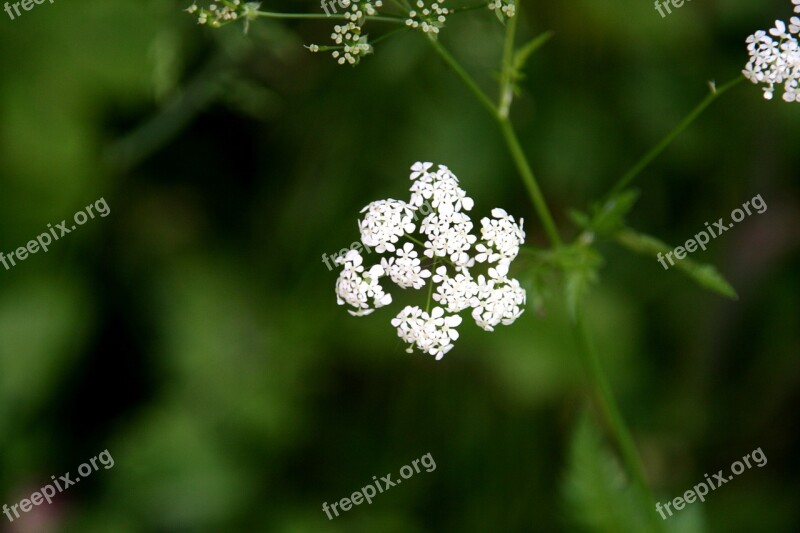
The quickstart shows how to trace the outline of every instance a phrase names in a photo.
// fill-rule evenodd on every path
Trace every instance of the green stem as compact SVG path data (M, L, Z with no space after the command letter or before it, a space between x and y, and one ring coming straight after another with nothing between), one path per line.
M508 118L513 98L514 65L513 63L514 53L514 42L516 34L517 22L519 17L519 13L508 21L505 38L499 92L499 99L497 109L498 115L502 118Z
M508 118L500 118L498 115L498 121L508 148L529 193L532 202L551 242L556 248L561 247L562 243L557 231L556 226L552 217L530 166L511 123Z
M655 500L645 479L644 470L641 463L632 437L624 421L598 357L592 346L586 329L581 310L578 310L572 325L580 345L580 351L593 391L594 401L602 416L608 429L616 442L620 455L628 473L632 476L633 484L655 532L664 532L662 522L656 514Z
M647 166L671 144L673 140L698 118L707 107L728 90L742 81L744 77L740 76L711 91L688 115L655 146L642 156L640 160L629 170L625 173L607 195L607 197L619 192L638 176Z
M413 242L424 248L424 243L418 239L407 233L404 236Z
M329 15L325 14L303 13L285 13L261 11L254 12L258 17L280 19L300 19L323 20L346 20L344 14L335 14ZM401 23L405 23L405 18L400 16L383 15L385 16L367 16L364 18L368 21L382 22Z
M450 9L450 14L452 14L487 8L490 2L486 2L481 4L469 6L459 7Z
M529 193L531 200L538 215L552 244L557 247L561 247L561 241L554 222L542 194L535 177L508 117L502 117L492 101L448 51L435 39L428 37L428 40L435 50L465 84L478 100L498 123L515 164Z
M438 54L448 65L464 83L478 100L494 118L497 118L497 111L494 104L491 100L466 71L457 61L439 42L436 38L428 35L428 41L433 47Z
M229 52L218 52L197 75L184 85L181 91L175 93L156 113L123 137L113 142L106 150L104 158L109 167L117 172L126 172L167 144L176 135L200 112L224 93L227 81L231 79L235 72L235 64L250 50L246 43L240 42Z
M426 307L426 313L430 313L430 308L432 297L432 292L434 283L433 280L433 275L435 271L437 259L435 256L431 269L432 273L430 282L429 283Z
M406 27L400 27L402 28L397 28L382 35L373 40L369 41L372 46L395 35L399 33L404 32L410 31L410 28Z

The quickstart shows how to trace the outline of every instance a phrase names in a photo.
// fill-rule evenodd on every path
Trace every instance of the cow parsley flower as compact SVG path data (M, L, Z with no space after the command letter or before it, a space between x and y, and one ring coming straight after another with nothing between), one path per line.
M480 275L476 284L477 290L472 302L472 316L478 326L487 331L494 331L494 327L499 324L508 325L514 322L523 312L522 306L526 304L526 293L517 280L508 278L493 270L488 279Z
M373 202L360 211L366 213L359 223L362 241L366 246L375 247L378 253L396 250L394 245L403 234L414 232L415 226L412 221L413 213L412 207L404 202L397 200L390 199Z
M502 21L506 18L511 18L515 16L516 10L515 0L492 0L487 7L495 12L496 16Z
M393 282L402 288L409 288L420 289L425 283L425 279L431 276L431 271L421 268L421 262L416 251L415 251L412 243L405 243L402 249L397 250L396 257L392 257L388 259L384 258L380 261L384 270Z
M518 254L520 245L524 242L525 234L522 228L523 220L518 223L502 209L496 208L491 212L493 219L485 218L481 220L482 227L481 232L482 238L486 245L481 245L480 253L476 257L477 262L500 262L504 263L512 261Z
M443 305L448 312L458 313L470 307L478 290L478 286L473 280L469 272L463 273L458 273L452 277L448 275L446 266L439 266L433 278L434 283L439 283L436 291L433 295L433 299Z
M764 84L763 93L765 99L771 100L775 92L775 85L783 85L783 100L787 102L800 102L800 92L798 92L798 81L800 81L800 45L797 38L800 28L800 18L792 17L788 26L781 20L776 20L774 27L767 32L760 30L749 36L746 40L748 52L750 58L743 71L744 76L754 84ZM794 12L800 12L800 0L792 0L795 5Z
M355 65L360 61L361 57L372 52L372 47L368 42L368 37L361 34L362 30L361 26L354 22L349 22L343 25L338 25L334 26L334 31L331 35L332 40L340 47L332 52L332 56L336 59L339 64L346 64Z
M392 297L378 282L383 276L403 290L418 291L428 285L428 300L425 307L407 305L391 321L400 339L407 343L409 352L416 349L440 359L451 350L459 336L457 328L462 322L461 312L469 312L478 327L491 332L497 325L510 325L522 314L526 300L526 293L517 280L508 277L510 264L517 255L525 237L522 220L517 221L503 209L494 208L490 217L482 218L480 237L474 234L474 225L467 212L473 210L474 202L461 187L457 177L447 166L418 161L411 168L410 202L393 199L374 201L362 209L363 216L358 224L363 245L387 256L381 257L379 263L367 269L360 254L352 250L335 262L343 268L336 284L337 301L355 308L349 312L356 316L366 315L392 302ZM414 222L420 214L425 214L418 227ZM436 304L429 313L432 299Z
M352 249L343 257L336 258L334 262L343 267L336 284L337 301L339 305L347 304L356 308L356 311L347 310L352 316L363 316L371 313L376 309L392 303L392 295L385 292L378 282L379 278L386 273L381 265L375 265L365 272L363 265L363 259L358 251ZM372 307L368 302L372 298Z
M321 47L315 44L304 46L314 53L321 50L332 50L332 57L341 65L357 65L363 56L372 53L373 49L368 40L368 36L362 32L368 16L374 16L383 5L382 0L343 0L338 4L346 9L343 15L346 23L335 25L331 37L335 45ZM323 1L323 8L329 16L327 8Z
M438 361L454 347L453 342L458 339L460 333L455 329L462 321L461 316L455 315L445 316L444 311L441 307L435 307L430 314L414 306L406 306L390 323L397 328L398 336L410 345L406 352L412 353L414 345L422 351L434 356Z
M249 23L257 17L260 3L256 2L250 2L242 3L241 0L217 0L210 3L209 8L199 8L195 2L184 11L190 14L196 14L198 19L198 24L208 25L214 28L218 28L235 21L240 20L244 20L244 31L247 32L249 28Z
M443 7L444 0L439 0L428 5L425 0L418 0L415 4L416 8L409 11L405 24L411 28L418 29L435 37L439 32L440 28L444 27L446 21L446 17L450 12L447 8Z

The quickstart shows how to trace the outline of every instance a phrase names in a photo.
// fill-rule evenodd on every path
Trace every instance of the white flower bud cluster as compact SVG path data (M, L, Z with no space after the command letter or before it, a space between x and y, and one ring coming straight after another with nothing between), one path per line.
M365 271L361 254L353 249L335 262L343 268L336 284L337 302L355 308L349 312L356 316L366 315L392 302L392 298L377 282L384 276L403 289L420 290L430 282L428 308L431 297L437 304L430 313L417 306L407 306L391 321L401 339L409 344L408 352L416 348L439 359L452 349L462 320L458 314L469 309L477 326L491 332L497 325L510 325L522 314L526 301L526 293L517 280L508 277L509 267L525 238L521 220L517 222L501 208L492 209L491 216L481 219L481 239L472 234L473 224L467 212L473 208L474 202L459 185L458 178L443 164L433 171L431 162L417 162L411 168L410 202L390 199L373 202L362 209L363 217L358 223L363 245L390 255ZM421 215L425 215L418 228L414 222ZM472 270L479 267L485 270L473 276Z
M347 64L354 65L358 63L361 57L372 52L372 48L368 41L366 35L361 35L362 27L358 24L352 21L342 25L335 25L331 38L336 44L342 47L333 51L332 56L341 65Z
M425 33L429 33L435 35L439 33L440 28L444 27L446 21L446 17L450 12L447 8L443 7L444 0L432 3L428 6L424 0L417 0L416 7L419 11L415 10L409 11L405 24L410 27L415 29L419 29Z
M212 27L217 28L234 21L244 19L246 28L250 19L252 19L260 7L260 3L253 2L243 3L239 0L216 0L210 4L208 8L199 8L195 3L185 10L188 14L197 14L198 24L208 25Z
M320 46L316 44L303 45L312 52L318 52L322 50L332 50L332 57L341 65L357 65L363 56L372 53L373 49L368 40L368 36L363 33L363 26L369 16L375 16L383 5L383 0L339 0L337 4L345 9L343 16L346 22L342 24L335 25L331 36L334 46ZM328 10L323 0L323 7L329 16ZM333 1L328 3L333 8Z
M746 78L755 84L765 84L764 90L764 98L769 100L773 98L776 84L783 84L783 100L787 102L800 102L800 92L798 92L798 82L800 78L800 45L797 38L800 33L800 17L791 17L788 29L783 21L777 20L774 27L767 32L759 30L746 39L748 52L750 58L743 71ZM800 0L792 0L795 13L800 13Z
M492 0L488 5L489 9L494 11L499 19L510 18L514 17L516 13L516 9L515 0Z

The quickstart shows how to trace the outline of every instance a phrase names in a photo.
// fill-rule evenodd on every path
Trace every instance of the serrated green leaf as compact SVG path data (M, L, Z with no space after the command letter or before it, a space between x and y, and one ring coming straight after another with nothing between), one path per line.
M571 245L557 251L556 259L564 273L564 283L565 297L568 311L573 318L577 316L578 307L593 283L597 282L598 276L597 272L602 262L602 257L590 247L585 245Z
M592 212L591 229L598 234L603 235L609 235L625 226L625 218L628 214L639 197L639 192L635 190L626 190L613 195L601 204L595 204L592 208Z
M675 268L687 275L701 286L723 296L733 299L738 299L738 295L733 287L713 265L694 262L687 258L675 262ZM670 246L654 237L628 229L623 229L616 233L615 240L624 247L657 260L658 254L665 254L674 250Z
M598 431L587 415L584 414L579 421L573 435L569 455L569 464L566 478L562 488L567 508L567 514L576 525L588 531L615 533L639 533L652 531L643 510L637 503L634 491L627 479L622 468L605 445Z

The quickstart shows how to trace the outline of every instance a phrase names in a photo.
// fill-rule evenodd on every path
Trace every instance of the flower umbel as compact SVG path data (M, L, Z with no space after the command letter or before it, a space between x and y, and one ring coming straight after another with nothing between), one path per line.
M417 0L415 4L416 8L409 11L405 24L411 28L418 29L435 37L446 22L446 16L449 14L449 10L443 6L444 0L440 0L429 4L424 0Z
M487 6L489 9L494 11L498 19L502 21L506 18L511 18L515 16L516 12L516 7L515 0L492 0Z
M747 47L750 58L743 71L744 76L754 84L765 84L764 90L764 98L769 100L773 98L776 84L783 84L783 100L787 102L800 102L800 92L798 92L798 81L800 81L800 45L797 38L800 28L800 17L791 17L788 27L782 20L775 20L775 26L768 31L759 30L746 39ZM800 14L800 0L791 0L795 6L794 11Z
M498 324L510 325L522 314L527 295L517 280L508 277L509 267L525 238L521 220L517 222L501 208L491 210L491 217L481 219L481 239L472 233L473 223L468 213L475 205L451 170L440 164L435 171L431 162L417 162L411 168L410 202L393 199L374 201L362 209L363 217L358 223L363 246L388 255L381 258L379 263L365 270L361 254L354 249L334 261L343 268L336 284L337 303L355 308L348 311L355 316L364 316L392 302L392 295L385 292L378 282L381 277L387 277L401 289L419 290L429 284L429 298L425 310L417 306L406 306L391 321L401 339L407 343L409 352L416 348L439 359L452 349L459 336L456 328L463 322L459 313L469 310L477 326L491 332ZM438 304L429 313L431 297ZM418 227L414 222L420 215L425 216Z
M241 0L216 0L210 3L209 8L201 8L195 3L185 10L188 14L197 14L199 24L208 25L215 28L218 28L237 20L244 20L244 30L246 33L249 27L249 22L257 16L257 12L260 7L260 3L256 2L250 2L242 3Z

